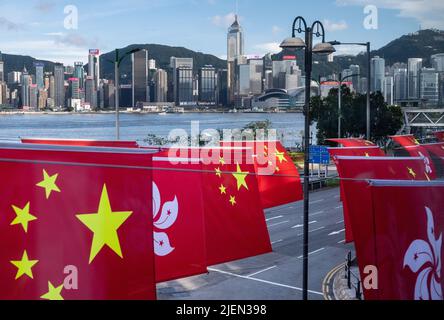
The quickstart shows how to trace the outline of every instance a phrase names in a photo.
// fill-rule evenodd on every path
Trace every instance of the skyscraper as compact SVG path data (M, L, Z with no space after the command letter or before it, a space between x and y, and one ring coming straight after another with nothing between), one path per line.
M133 107L136 107L137 102L149 102L148 87L148 50L142 50L132 54L132 97Z
M93 109L97 107L97 93L95 85L95 80L93 77L89 76L86 78L85 85L85 102L89 104L92 110Z
M64 107L65 105L65 97L64 72L64 68L63 64L57 64L55 65L54 66L54 101L55 107L60 108Z
M419 99L420 97L420 73L422 68L423 60L420 58L411 58L409 59L408 60L408 99Z
M360 92L361 91L360 84L360 66L358 65L350 65L349 69L351 70L352 79L353 87L356 92Z
M189 67L185 66L181 66L176 69L176 82L175 86L176 88L176 93L175 102L177 106L190 106L195 105L193 93L193 84L194 80L193 75L193 69Z
M436 71L440 72L444 72L444 53L440 53L431 56L432 66Z
M375 56L371 61L371 91L374 92L384 92L384 88L385 68L385 61L384 59L379 57L380 56Z
M171 57L170 60L170 67L172 71L172 76L173 92L174 101L177 101L178 91L177 93L178 87L177 74L177 69L181 67L189 68L194 69L194 62L192 58L183 58Z
M36 72L36 81L37 87L39 90L44 88L44 64L42 63L37 62L34 64Z
M1 51L0 54L0 83L5 81L4 68L4 63L3 61Z
M69 98L74 99L80 99L80 83L78 78L70 78L69 81Z
M89 50L88 63L88 76L92 77L94 81L94 84L96 91L99 86L100 78L100 50L98 49L91 49Z
M29 88L32 83L32 79L27 70L26 67L24 67L21 78L21 103L23 108L29 107L30 105Z
M38 89L37 84L30 84L29 87L29 108L33 110L37 110L38 108Z
M406 68L398 68L394 70L394 98L395 102L401 101L402 100L406 100L408 96L408 73Z
M166 71L162 69L158 69L155 74L154 77L154 88L155 86L154 98L155 102L166 102L167 100L168 88L168 76Z
M227 42L227 46L228 80L228 88L229 96L228 100L231 105L234 101L235 88L235 83L236 59L240 56L244 55L244 39L242 27L240 25L238 20L238 16L236 14L235 20L228 30Z
M390 105L393 105L394 103L394 78L391 76L385 76L384 81L384 91L383 91L385 102Z
M199 102L205 105L216 105L216 69L212 66L205 66L199 70Z
M74 65L74 73L73 75L74 77L79 79L79 85L80 89L83 89L84 87L84 71L83 62L75 62Z
M439 98L439 73L435 69L431 68L422 68L420 75L420 98L425 101L427 105L434 106L438 104Z

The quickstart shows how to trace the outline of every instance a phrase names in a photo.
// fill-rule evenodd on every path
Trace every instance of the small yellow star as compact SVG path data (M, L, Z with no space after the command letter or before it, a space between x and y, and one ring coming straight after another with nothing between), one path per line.
M54 301L59 301L64 300L61 294L61 292L63 289L63 284L55 288L51 282L48 282L48 292L40 297L42 299Z
M222 156L219 160L219 162L222 166L226 164L226 163L223 157Z
M237 204L236 199L236 197L234 196L230 196L230 199L229 201L233 207L234 206Z
M276 167L276 172L280 172L280 168L278 167Z
M264 145L264 150L267 151L268 151L268 146L266 145Z
M285 153L283 152L276 152L275 154L280 163L282 164L283 161L288 162L288 161L285 157Z
M232 174L236 180L237 182L237 187L239 191L242 188L240 187L245 187L248 191L248 186L246 182L246 177L248 176L248 172L242 172L241 168L239 164L237 164L237 172Z
M12 207L15 212L17 216L12 222L11 225L16 225L21 224L26 234L28 230L28 223L32 221L37 220L37 218L31 214L30 213L30 202L28 202L24 208L20 209L19 207L12 205Z
M58 174L55 174L51 176L50 177L46 170L43 170L43 172L44 180L37 184L37 186L45 189L46 197L48 200L51 194L53 192L51 191L60 192L60 190L56 184L56 181L58 177Z
M91 214L83 214L77 215L77 218L89 229L93 232L93 238L91 248L89 264L91 264L95 258L105 245L109 247L113 251L121 258L123 258L119 238L117 231L124 222L132 215L133 211L121 212L113 212L111 206L106 186L104 184L99 204L98 212Z
M21 261L10 261L11 263L12 264L18 268L17 274L16 275L15 280L19 279L21 276L26 275L33 279L32 267L39 262L37 261L39 260L29 260L26 250L25 250Z
M223 176L221 175L222 173L219 167L215 169L216 175L217 176L221 178Z
M414 170L411 168L406 168L408 169L408 173L414 178L416 178L416 174Z
M419 145L420 144L418 140L415 138L413 138L413 142L417 145Z
M219 189L221 193L222 194L226 194L226 187L222 184Z

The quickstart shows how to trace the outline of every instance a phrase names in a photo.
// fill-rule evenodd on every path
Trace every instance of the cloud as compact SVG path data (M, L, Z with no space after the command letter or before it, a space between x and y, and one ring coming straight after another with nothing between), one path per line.
M1 17L0 18L0 29L5 29L9 31L17 31L23 29L23 27L22 25L9 20L7 18Z
M237 15L233 12L223 16L219 15L213 16L211 19L212 24L216 25L215 26L227 28L230 27L235 20L235 15Z
M440 0L336 0L336 4L340 6L354 5L359 6L374 5L380 9L389 9L399 11L399 17L410 18L416 19L424 28L444 28L444 19L442 18L444 15L444 1Z
M335 46L336 51L334 54L335 56L348 55L357 55L364 52L365 50L362 46L350 45L341 45L339 46Z
M325 18L324 23L325 29L330 32L340 31L348 29L348 25L346 21L342 20L338 22L334 22L330 20L326 19Z
M266 42L268 43L263 43L255 45L254 48L262 51L260 52L262 53L278 53L282 51L282 50L280 47L280 43L276 42Z

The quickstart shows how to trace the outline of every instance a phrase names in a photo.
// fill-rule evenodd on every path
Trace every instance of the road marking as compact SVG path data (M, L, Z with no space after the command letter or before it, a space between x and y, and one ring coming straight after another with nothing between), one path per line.
M336 231L329 234L329 236L338 235L346 231L344 230L346 229L341 229L343 230Z
M274 266L267 268L254 273L247 276L248 277L252 277L265 272L273 269L277 267L278 266Z
M340 220L342 221L339 221L335 224L339 224L344 223L344 220Z
M324 199L319 200L313 201L309 203L311 205L319 203L324 202Z
M309 253L308 255L310 256L311 255L315 254L324 250L325 250L325 248L321 248L319 249ZM298 257L298 259L302 259L303 257L303 255L302 255Z
M273 244L271 245L279 243L285 241L283 240L278 240L270 243Z
M345 242L345 240L342 240L337 243L339 244L344 244Z
M208 268L209 271L215 272L235 277L243 279L255 281L267 284L285 288L294 290L302 292L304 290L301 288L287 285L275 282L260 279L246 276L239 275L232 273L215 269L211 268ZM323 293L317 291L309 290L308 291L308 292L314 294L323 296Z
M314 229L309 231L309 233L311 233L325 229L325 227L319 227L321 228ZM298 234L298 236L302 236L304 234L302 233L303 234Z
M309 215L313 217L314 216L319 215L324 213L324 211L320 211L312 214Z
M281 218L283 218L282 214L281 216L278 216L266 219L267 222L273 220Z
M283 224L289 223L291 221L284 221L282 222L277 223L270 225L267 226L270 227L271 227Z
M300 225L293 226L292 229L300 228L304 226L303 224L298 224ZM309 222L309 226L310 225L318 222L316 221L313 221Z

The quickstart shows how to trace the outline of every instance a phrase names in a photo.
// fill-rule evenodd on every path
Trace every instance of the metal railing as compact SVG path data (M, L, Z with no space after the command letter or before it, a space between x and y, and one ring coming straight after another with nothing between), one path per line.
M349 252L346 258L345 269L345 277L347 281L347 285L350 290L354 289L356 294L356 298L359 300L363 300L362 284L360 278L360 276L355 274L351 269L353 260L352 259L352 254L353 253Z

